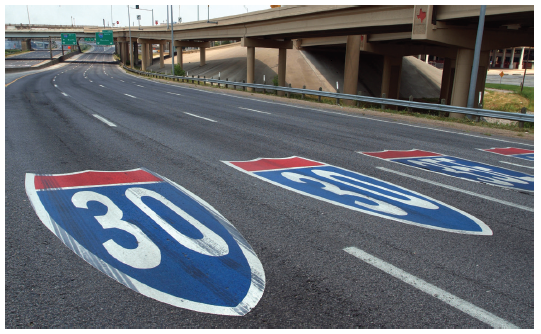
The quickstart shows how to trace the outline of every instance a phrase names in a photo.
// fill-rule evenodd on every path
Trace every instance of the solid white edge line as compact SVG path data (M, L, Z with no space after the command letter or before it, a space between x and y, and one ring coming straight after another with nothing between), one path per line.
M310 110L356 118L365 119L381 122L397 124L412 127L459 135L467 136L471 137L497 141L510 143L529 146L534 146L534 144L521 143L507 140L488 137L479 136L466 133L457 132L434 128L392 121L388 121L370 117L348 114L307 107L297 106L289 104L255 99L232 95L224 93L212 92L201 89L192 88L188 87L173 85L161 82L143 78L133 75L138 79L160 84L178 88L219 95L235 98L249 100L258 102L285 106L294 108Z
M170 92L166 92L166 93L174 95L183 96L183 95L175 93Z
M185 114L195 117L203 119L209 121L213 122L217 122L217 121L207 118L196 115L186 112L184 112Z
M116 127L116 125L103 117L97 114L93 114L93 116L106 124L112 127Z
M500 161L500 163L503 163L512 165L521 167L526 168L534 169L534 167L530 166L526 166L512 163L503 161Z
M127 94L123 94L132 98L136 98L137 97Z
M355 247L345 247L344 251L371 265L404 282L422 291L471 316L495 328L502 329L520 329L517 326L487 311L468 302L429 283L394 266Z
M460 192L477 197L478 197L495 202L528 211L533 212L535 209L524 206L510 202L483 195L451 186L432 181L400 172L382 167L375 167L378 169L396 174L423 182L435 185L452 190Z
M267 114L271 114L272 113L256 110L247 108L239 107L237 108L242 109L256 112L261 113Z

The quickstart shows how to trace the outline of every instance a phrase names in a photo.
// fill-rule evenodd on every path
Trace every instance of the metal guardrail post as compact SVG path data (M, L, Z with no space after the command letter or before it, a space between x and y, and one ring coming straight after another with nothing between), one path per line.
M246 87L244 86L242 86L242 90L245 91L246 91ZM245 80L242 80L242 83L245 83Z
M336 105L340 105L340 98L336 98ZM338 95L340 92L340 91L338 88L337 91ZM338 86L338 83L337 84Z
M524 122L523 121L519 121L518 123L518 127L521 128L525 127L524 126ZM521 114L526 114L527 110L526 107L523 107L521 110Z
M445 117L445 115L446 113L442 111L439 112L439 117ZM441 99L441 104L444 105L446 104L446 99Z
M290 98L291 94L290 92L287 92L287 97ZM288 87L291 88L291 83L290 84L289 82Z
M228 88L228 84L226 82L225 86L226 90ZM228 81L228 78L226 78L226 81Z
M321 102L321 95L318 95L318 102ZM321 92L322 91L322 87L319 87L319 91Z
M411 102L413 101L413 97L411 94L409 97L409 101ZM412 111L411 107L407 107L408 113L411 113Z

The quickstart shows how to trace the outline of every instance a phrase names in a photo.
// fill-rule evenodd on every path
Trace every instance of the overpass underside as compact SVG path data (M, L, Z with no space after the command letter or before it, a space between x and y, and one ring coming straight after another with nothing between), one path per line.
M254 83L255 48L278 48L278 84L284 87L286 80L285 66L287 50L294 47L308 50L312 48L327 49L345 48L344 82L343 93L358 94L359 62L361 54L375 54L382 58L381 85L378 93L388 98L399 98L403 56L431 55L444 59L440 98L447 104L465 107L467 103L479 17L480 6L415 5L391 6L338 6L289 6L258 12L217 19L219 23L215 24L200 21L186 24L177 24L174 28L174 46L178 47L176 63L182 65L182 47L197 47L200 51L200 66L205 66L205 49L210 47L210 41L231 40L240 41L247 51L247 83ZM533 46L534 20L533 6L494 6L487 7L476 91L475 107L482 103L490 50L514 47ZM163 67L163 51L165 44L171 41L171 31L159 27L146 27L131 32L133 52L129 52L129 34L126 28L115 30L116 48L123 62L127 63L138 51L137 44L141 44L143 71L152 61L152 45L160 45L160 67Z

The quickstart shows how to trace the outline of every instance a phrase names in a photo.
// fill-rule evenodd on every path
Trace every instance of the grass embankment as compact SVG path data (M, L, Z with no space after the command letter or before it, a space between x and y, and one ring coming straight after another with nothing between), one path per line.
M485 91L484 102L484 109L512 112L520 112L523 107L526 107L528 111L534 112L534 87L523 87L522 93L520 87L520 86L507 85L501 84L490 84L486 83L486 88L505 90L512 91L512 93L491 91L489 90Z
M25 53L30 52L28 51L24 51L16 49L8 49L10 50L5 50L5 57L13 55Z

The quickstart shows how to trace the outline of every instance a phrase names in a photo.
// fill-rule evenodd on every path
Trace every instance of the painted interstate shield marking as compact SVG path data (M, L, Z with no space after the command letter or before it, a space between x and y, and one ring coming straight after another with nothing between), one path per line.
M113 172L87 171L70 174L48 175L26 174L26 192L40 220L74 252L103 273L141 294L171 305L201 312L225 315L244 315L254 307L262 296L265 284L265 277L262 265L251 247L229 221L203 200L182 187L167 179L145 169Z
M508 148L500 148L482 149L478 149L480 150L497 154L514 157L527 160L534 161L534 150L530 150L510 147L506 147Z
M534 176L520 172L472 161L444 155L438 153L419 150L398 151L386 150L378 152L357 152L362 154L415 167L424 169L443 174L464 179L471 181L484 183L511 189L532 192L534 191Z
M238 170L283 188L314 198L340 206L372 215L385 218L404 223L437 230L466 234L492 235L491 229L480 220L462 211L441 202L409 190L378 179L342 168L295 156L286 158L261 158L249 161L223 161L228 165Z

